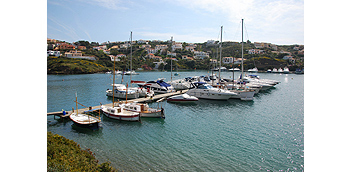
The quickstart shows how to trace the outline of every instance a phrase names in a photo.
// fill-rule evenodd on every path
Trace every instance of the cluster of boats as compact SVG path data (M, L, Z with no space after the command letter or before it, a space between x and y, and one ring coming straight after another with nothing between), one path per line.
M270 69L267 70L267 73L280 73L289 74L290 73L289 68L285 67L284 69L280 68L279 69L273 68L272 70Z
M218 68L219 76L213 74L205 76L200 76L188 77L172 81L172 70L171 73L171 82L165 82L163 77L152 81L134 81L130 78L130 86L134 83L138 85L138 87L129 87L122 84L115 84L115 75L123 73L121 71L113 72L113 79L112 90L107 89L106 94L108 96L113 97L113 101L112 106L107 106L101 105L100 109L106 117L123 121L140 121L141 117L148 117L165 118L163 107L157 109L151 108L145 103L127 103L127 98L128 99L133 99L141 97L150 97L159 94L172 93L181 90L189 90L184 94L171 96L166 100L169 102L194 102L200 99L222 100L237 99L248 101L253 100L253 96L260 91L269 89L280 83L279 81L265 79L261 79L258 75L248 75L244 76L243 71L243 59L242 62L242 73L237 80L225 78L221 78L220 74L224 67ZM71 120L81 126L96 128L100 122L100 119L75 112L70 115ZM119 102L115 103L114 98L126 99L126 102ZM258 68L254 68L247 72L257 72ZM129 76L135 74L135 71L130 70ZM231 70L234 72L239 71L238 67ZM132 68L132 47L131 50L131 70ZM243 32L242 34L242 53L243 51ZM221 45L220 47L220 62L221 60ZM76 107L77 105L77 95L76 97ZM131 42L132 40L132 31L131 33ZM115 69L115 60L114 62L114 71Z
M134 70L130 71L123 71L125 72L121 71L117 70L117 72L116 70L114 74L117 75L139 75L139 73L136 73ZM109 71L107 72L105 73L107 74L113 74L113 72Z

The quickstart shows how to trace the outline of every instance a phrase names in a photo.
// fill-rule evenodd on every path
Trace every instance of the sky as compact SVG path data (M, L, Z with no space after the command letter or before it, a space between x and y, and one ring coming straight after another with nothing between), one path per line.
M303 0L190 0L87 0L47 0L47 38L56 39L71 42L82 40L101 43L109 41L126 41L130 39L131 30L133 34L133 40L160 40L164 41L169 40L173 37L173 40L178 42L201 43L211 40L220 40L220 27L223 26L223 41L241 41L241 19L244 18L244 41L249 40L252 42L267 42L280 45L304 44L304 4Z

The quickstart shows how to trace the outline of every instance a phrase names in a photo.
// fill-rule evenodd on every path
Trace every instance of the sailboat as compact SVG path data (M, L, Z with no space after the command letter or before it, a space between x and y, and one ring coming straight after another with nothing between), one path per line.
M131 112L126 110L119 106L115 106L115 100L114 102L115 96L115 87L113 87L112 94L113 100L112 107L101 105L101 107L103 114L109 118L115 119L123 121L140 121L140 114L136 112ZM113 85L115 85L115 75L114 73L113 80ZM128 93L128 85L127 83L126 93ZM125 94L126 100L127 103L127 94ZM115 69L115 59L114 61L114 71Z
M76 111L75 113L73 108L73 112L69 115L70 119L74 122L74 124L80 127L92 129L95 130L100 128L99 124L101 121L100 117L98 118L91 116L87 114L83 114L79 113L78 109L77 92L76 95Z
M235 80L233 80L232 87L232 89L228 91L235 93L237 95L235 95L230 98L239 99L240 99L244 101L248 101L253 100L253 97L256 91L248 88L242 84L243 82L242 78L240 84L241 85L236 85ZM242 72L241 76L243 76L243 18L242 20L242 58L242 65L241 72ZM234 77L234 70L233 72L233 79ZM220 54L221 56L221 53ZM233 65L234 67L234 64Z

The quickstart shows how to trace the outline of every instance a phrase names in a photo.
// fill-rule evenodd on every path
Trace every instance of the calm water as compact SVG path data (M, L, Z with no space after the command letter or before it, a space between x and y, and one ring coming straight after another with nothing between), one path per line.
M90 148L101 162L110 161L115 168L125 171L255 171L304 171L304 75L286 74L270 74L262 73L260 78L274 79L282 82L272 89L256 95L254 101L246 102L232 99L224 101L201 100L194 104L183 105L165 102L161 103L165 109L166 119L142 119L142 123L122 122L102 117L103 129L94 132L76 128L71 121L62 122L47 116L47 130L73 140L85 148ZM88 74L84 75L47 75L47 112L69 110L75 106L75 92L78 92L78 101L87 106L111 103L111 99L106 97L105 92L112 82L111 74ZM132 80L154 80L161 77L170 80L170 72L141 72L140 75L132 76ZM194 71L190 72L180 72L179 78L198 75L208 75L208 71ZM151 103L150 107L157 107L158 103ZM232 73L225 73L221 76L232 76ZM121 76L118 76L117 82L121 83ZM124 81L129 81L129 76L125 76ZM239 73L235 73L235 77L238 77Z

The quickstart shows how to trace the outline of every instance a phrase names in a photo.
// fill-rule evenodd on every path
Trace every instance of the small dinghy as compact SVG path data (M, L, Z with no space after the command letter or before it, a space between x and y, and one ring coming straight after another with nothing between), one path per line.
M172 96L168 98L167 99L168 102L193 102L198 101L198 98L193 96L191 96L186 93L184 94Z

